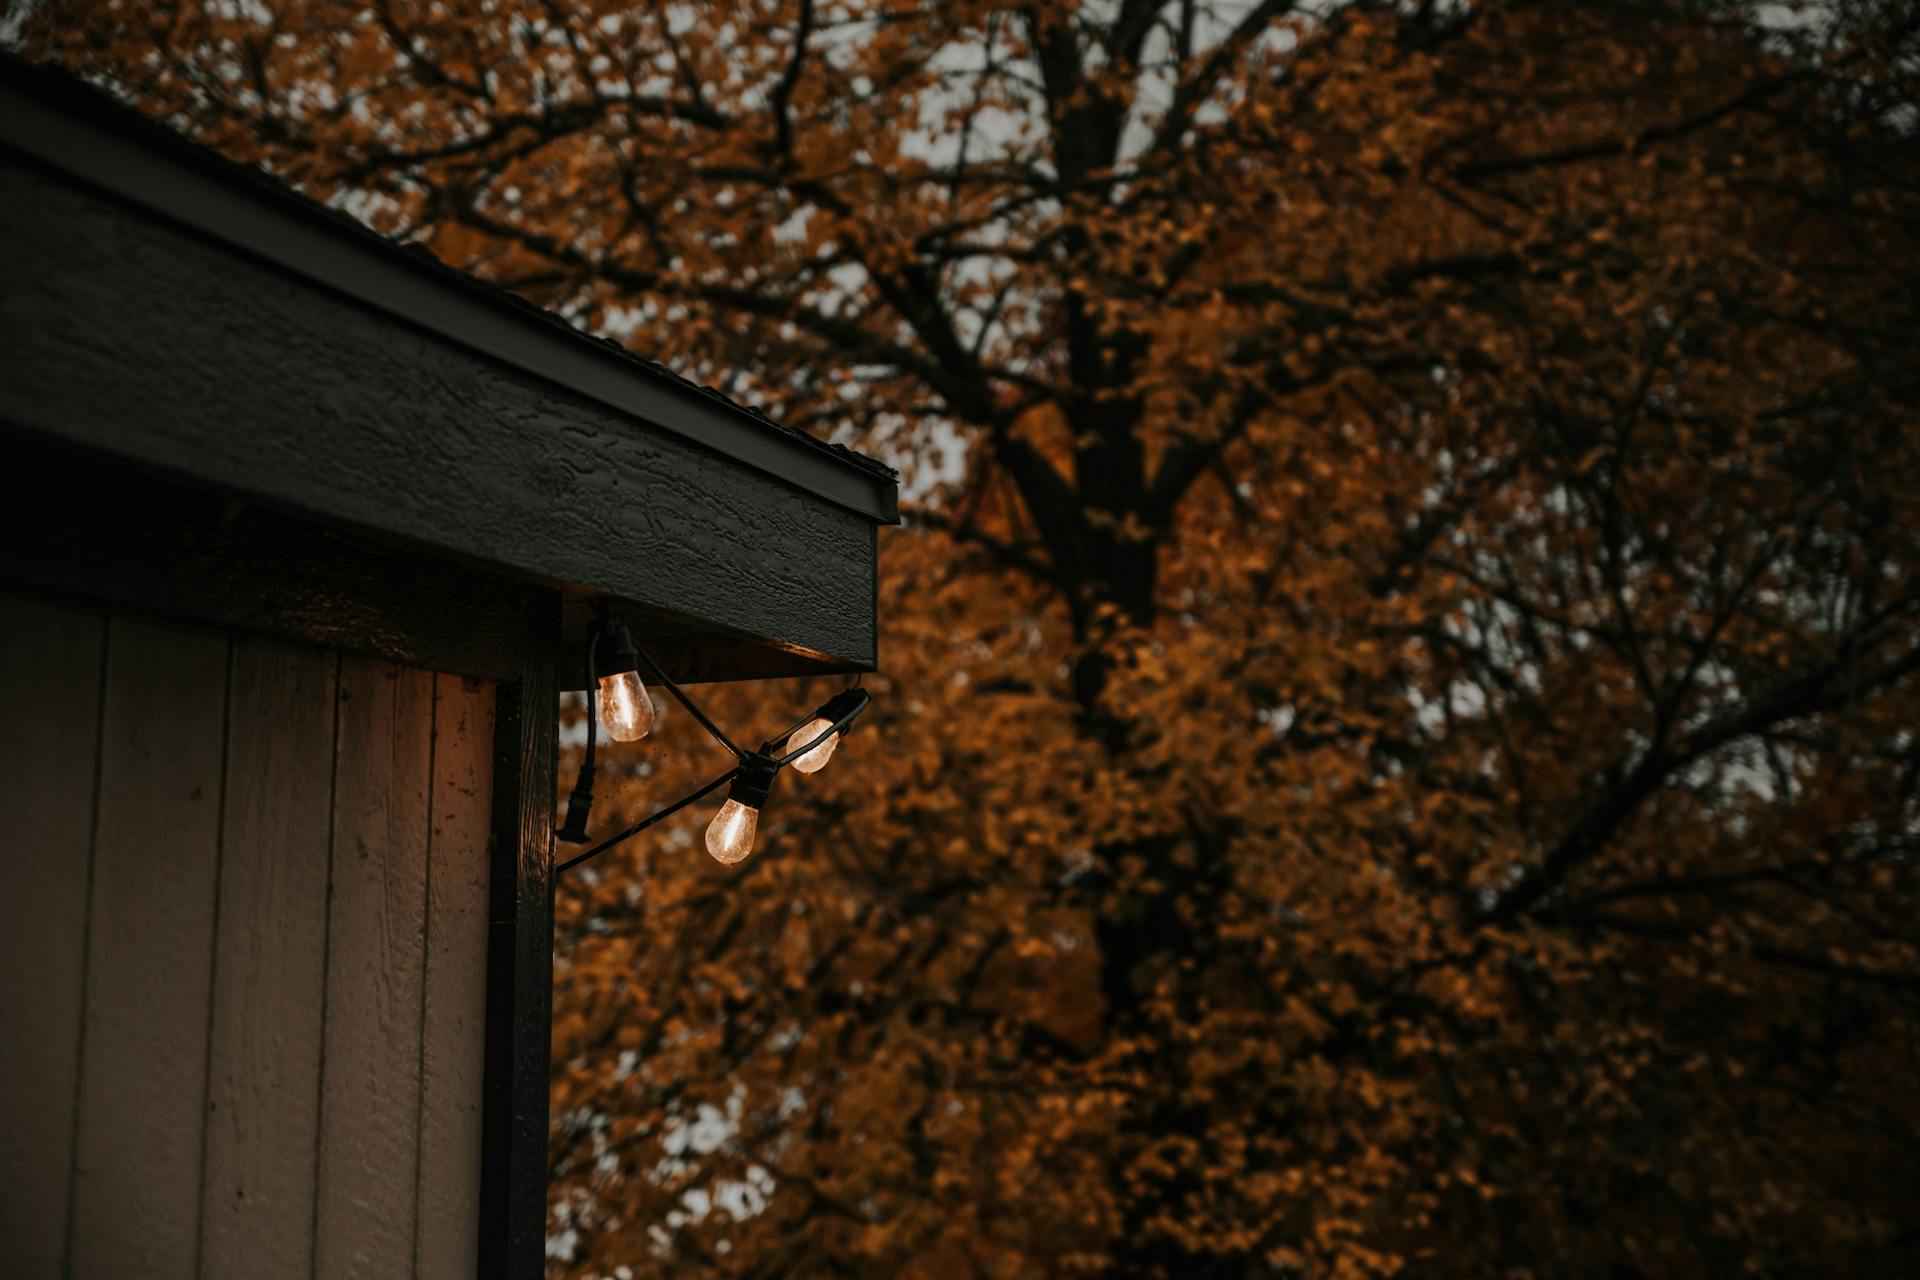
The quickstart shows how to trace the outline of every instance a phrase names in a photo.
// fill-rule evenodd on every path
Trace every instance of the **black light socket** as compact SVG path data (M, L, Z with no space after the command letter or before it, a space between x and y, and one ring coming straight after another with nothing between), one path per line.
M595 679L637 671L639 664L638 647L628 627L617 619L606 617L600 620L600 634L594 650L593 675Z
M744 760L729 790L728 798L756 810L763 808L768 798L778 767L774 758L764 752L754 752Z
M814 717L824 719L837 725L843 718L863 709L871 700L871 696L858 687L843 690L830 698L814 712ZM839 730L843 735L853 727L850 722Z

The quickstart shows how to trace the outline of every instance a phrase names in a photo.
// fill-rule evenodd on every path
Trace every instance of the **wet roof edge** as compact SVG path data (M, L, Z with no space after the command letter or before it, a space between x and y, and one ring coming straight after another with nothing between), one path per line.
M549 382L705 446L880 523L898 523L898 484L890 468L781 425L611 343L580 332L552 313L390 240L336 211L312 202L264 173L229 162L58 69L43 68L0 52L0 142L40 162L328 288Z

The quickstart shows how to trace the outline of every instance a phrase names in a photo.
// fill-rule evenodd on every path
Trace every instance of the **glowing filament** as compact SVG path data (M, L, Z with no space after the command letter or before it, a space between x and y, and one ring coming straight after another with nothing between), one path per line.
M622 742L633 742L644 738L652 728L654 716L651 700L637 671L601 676L598 683L601 723L610 739Z
M706 846L710 854L719 862L730 865L740 862L752 853L757 830L758 811L730 797L716 815L706 832Z

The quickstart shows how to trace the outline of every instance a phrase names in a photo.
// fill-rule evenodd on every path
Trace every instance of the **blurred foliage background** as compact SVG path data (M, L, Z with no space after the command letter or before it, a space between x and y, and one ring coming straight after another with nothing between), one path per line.
M1912 3L1157 0L807 0L184 3L78 0L9 16L28 52L76 68L214 147L793 424L870 451L904 470L908 524L884 538L880 701L821 774L781 778L752 861L723 870L699 846L703 810L570 878L559 901L549 1252L554 1276L1033 1277L1910 1275L1920 1236L1920 924L1920 523L1916 522L1917 13ZM725 766L671 706L651 740L607 754L634 817ZM819 684L712 689L709 708L742 736L773 731L829 692Z

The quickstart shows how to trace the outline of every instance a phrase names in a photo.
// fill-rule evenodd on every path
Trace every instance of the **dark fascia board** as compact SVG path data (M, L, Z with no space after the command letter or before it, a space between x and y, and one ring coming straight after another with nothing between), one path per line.
M670 432L642 429L630 416L301 277L0 145L0 417L0 473L38 493L62 472L38 447L85 459L82 475L132 467L159 482L197 485L217 498L382 543L403 556L563 590L570 601L603 600L634 620L643 615L702 647L712 679L767 674L764 660L870 668L875 659L876 522ZM73 497L99 520L115 503L82 487ZM758 655L752 663L721 660L714 647Z
M346 216L305 199L267 174L231 163L68 75L0 52L0 144L309 280L661 429L677 434L879 523L898 524L898 482L890 467L786 427L611 343L582 333L547 311L447 266L422 250L397 245Z

